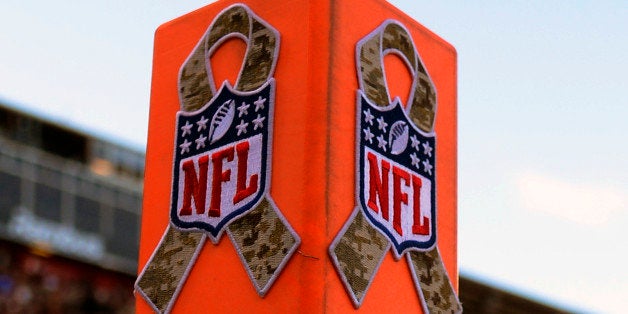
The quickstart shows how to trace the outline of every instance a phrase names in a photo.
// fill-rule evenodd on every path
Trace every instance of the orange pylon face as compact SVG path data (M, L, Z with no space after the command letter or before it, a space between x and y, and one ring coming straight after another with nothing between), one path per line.
M276 30L280 43L272 72L274 100L272 130L267 141L246 140L254 134L255 105L252 100L235 99L242 75L242 60L247 57L250 41L239 35L223 41L208 54L198 55L212 67L206 83L213 96L218 94L225 79L234 89L233 104L224 100L192 119L177 118L177 112L200 109L212 96L200 103L200 107L182 107L180 84L181 69L217 17L236 1L219 1L161 26L156 32L139 266L143 271L162 241L165 230L185 231L185 224L171 224L173 212L181 221L206 223L209 227L189 227L197 231L178 238L199 250L191 250L193 258L179 260L175 264L192 264L185 273L185 283L173 291L177 298L163 306L174 313L204 311L273 313L277 312L344 313L356 308L333 264L328 249L356 206L357 122L356 92L360 89L355 51L357 43L388 19L397 20L406 27L438 93L434 126L434 146L439 151L428 160L439 171L433 171L434 203L438 205L437 218L424 225L420 219L417 226L430 226L419 240L429 244L432 233L453 286L457 287L456 232L456 52L451 46L389 4L381 0L313 1L300 0L285 2L278 6L267 1L255 0L244 3L255 16ZM360 312L421 311L422 306L409 263L395 260L395 255L385 253L360 307ZM280 226L292 226L290 245L285 250L268 248L267 252L279 252L288 257L278 262L276 276L260 276L265 267L249 267L265 256L247 248L256 236L256 226L264 230L287 229ZM414 221L414 194L410 195L414 171L419 177L430 175L405 166L409 180L399 179L400 191L408 195L407 205L400 197L399 211ZM408 144L403 146L405 127L398 123L392 141L389 133L385 139L388 153L412 146L411 121L406 121ZM261 224L255 219L238 220L247 216L247 204L258 205L278 218L281 224ZM409 71L404 62L390 63L384 62L386 78L397 73L407 77ZM400 90L402 102L408 102L403 82L389 79L391 98ZM266 146L272 153L256 167L248 162L264 154L252 151L255 146ZM211 209L213 185L221 187L219 212ZM207 118L207 133L214 119L217 126L200 141L199 124ZM137 313L148 313L154 310L143 298L137 298ZM231 227L246 231L225 241L218 229L233 235ZM181 156L198 149L200 153L191 158L191 166L183 167L190 156ZM390 229L395 231L394 208L390 205ZM172 192L175 180L179 191L175 203ZM376 159L381 181L383 158ZM189 133L183 134L186 121L192 126ZM207 234L216 244L202 243ZM432 218L420 208L418 217ZM196 190L206 190L204 202ZM230 218L225 217L242 208L246 209ZM385 120L387 133L394 123ZM240 139L248 141L249 149L245 149ZM273 170L263 179L264 168ZM236 139L222 146L232 134ZM179 169L178 179L174 180L174 170ZM207 177L202 177L207 161ZM390 183L394 180L391 166ZM251 264L243 256L255 261Z

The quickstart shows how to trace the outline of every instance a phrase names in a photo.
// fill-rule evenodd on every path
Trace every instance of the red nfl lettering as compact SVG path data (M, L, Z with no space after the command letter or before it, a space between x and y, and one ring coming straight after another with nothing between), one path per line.
M400 258L407 250L430 250L436 242L435 167L435 133L426 133L419 129L409 119L400 102L395 102L386 107L377 107L364 98L364 94L359 94L358 120L357 147L359 151L357 170L357 187L359 206L371 224L389 238L394 247L395 258Z
M421 178L413 175L412 178L414 201L413 227L412 228L414 234L426 235L430 235L429 229L430 221L428 217L423 217L423 220L421 222L420 208L420 204L421 198L420 191L422 186L422 182Z
M202 214L206 213L210 217L219 217L221 214L222 193L223 183L230 181L232 177L232 168L225 169L225 163L231 162L237 157L236 174L236 188L235 195L232 200L234 205L257 192L259 186L258 183L259 174L253 174L248 177L248 186L247 186L248 158L250 146L248 140L235 145L229 146L211 154L211 159L209 154L200 156L197 161L198 167L198 175L194 159L187 160L182 163L182 169L184 173L184 179L183 202L179 212L179 216L188 216L192 215L192 202L194 205L196 214ZM210 158L212 163L211 176L211 191L209 208L206 209L208 174L208 166Z
M401 179L403 179L407 187L410 178L409 173L401 169L394 165L393 170L393 214L394 212L393 221L393 226L395 230L400 234L398 235L403 235L403 231L401 227L401 205L402 203L407 205L408 201L408 194L402 192L401 187ZM415 208L415 214L417 211Z
M379 200L379 204L382 210L382 215L384 219L389 220L389 209L388 204L389 200L388 195L388 176L390 165L387 161L382 161L382 170L381 177L377 161L377 157L371 153L368 153L368 158L370 170L370 181L369 194L368 207L372 209L375 213L379 213L379 208L376 202L377 197Z
M177 112L176 140L175 142L176 152L173 165L173 181L171 197L170 215L173 225L183 230L203 230L208 232L212 241L217 243L225 227L232 221L258 205L267 189L269 168L267 157L270 153L268 142L272 125L271 121L273 84L268 84L256 91L246 93L234 92L226 82L216 96L202 108L192 112Z
M205 191L207 186L207 181L208 163L209 157L206 155L200 157L198 162L199 166L200 178L197 178L197 176L193 160L188 160L183 163L182 167L185 175L184 194L184 199L182 208L180 210L180 215L192 215L192 197L194 200L197 214L203 214L205 205L206 197Z
M392 221L393 229L397 232L399 236L403 236L402 221L404 221L402 206L409 206L409 197L412 197L412 229L412 233L418 235L430 235L430 218L426 216L421 216L421 198L422 178L396 165L392 162L392 192L393 197L392 201L393 213ZM385 220L390 222L389 205L389 178L391 174L391 162L384 157L379 157L368 151L367 156L369 172L369 197L367 205L376 214L381 211L381 217ZM404 191L411 191L410 195Z
M252 175L249 179L249 187L246 186L246 176L248 168L249 143L250 142L247 141L237 144L235 148L238 156L237 191L233 199L233 205L241 201L256 192L258 188L258 175L256 174Z
M222 189L222 182L230 181L231 172L230 168L222 172L224 158L228 161L232 161L234 156L233 147L229 147L212 154L213 175L212 178L212 193L210 203L210 207L208 212L208 216L213 217L219 217L221 212L220 208Z

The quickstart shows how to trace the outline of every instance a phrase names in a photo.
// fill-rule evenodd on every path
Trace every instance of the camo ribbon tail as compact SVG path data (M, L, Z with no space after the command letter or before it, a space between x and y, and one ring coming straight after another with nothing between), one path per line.
M412 251L407 254L407 260L410 267L415 285L422 301L422 304L427 313L462 313L462 306L452 285L439 253L438 247L429 251L425 252Z
M374 277L391 245L384 235L370 225L360 208L356 208L347 222L334 240L330 248L330 253L332 260L340 274L355 307L359 308Z
M297 234L293 232L288 223L277 208L271 197L267 194L260 204L245 216L230 224L227 231L230 238L237 250L250 278L255 285L260 296L264 296L283 268L300 243L300 239Z
M146 300L157 313L165 313L169 312L189 273L206 239L205 235L201 233L182 232L172 227L168 227L163 237L143 270L138 277L135 286L136 291Z

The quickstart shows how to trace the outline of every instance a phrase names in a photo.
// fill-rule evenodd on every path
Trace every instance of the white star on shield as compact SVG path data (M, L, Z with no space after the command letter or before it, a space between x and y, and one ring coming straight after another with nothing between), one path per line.
M431 157L432 155L432 148L429 144L429 142L426 142L423 144L422 145L424 149L424 154L425 154Z
M198 139L195 140L196 145L196 149L202 148L205 147L205 142L207 139L208 138L201 134Z
M239 125L236 125L237 133L238 137L241 133L245 133L246 135L247 130L248 129L246 129L249 123L248 122L244 122L242 119Z
M378 141L378 147L382 149L384 151L386 151L386 145L387 143L383 137L383 135L381 135L376 138Z
M420 158L418 158L414 152L410 155L411 160L411 164L417 168L418 170L419 168Z
M363 129L365 140L372 144L372 140L375 134L371 133L370 128L367 127L366 129Z
M251 105L244 103L246 102L242 102L242 105L238 107L237 108L238 112L239 110L238 116L239 118L243 116L248 114L248 109L250 106Z
M420 142L415 135L413 135L410 137L411 143L411 147L415 148L418 152L419 149L419 146Z
M430 174L428 175L432 175L432 170L433 166L430 164L429 160L426 159L426 160L422 162L424 167L424 171L428 173Z
M259 99L254 102L255 108L255 112L256 112L261 109L264 109L264 104L266 100L266 99L260 96L257 98Z
M184 137L188 134L191 134L191 128L194 126L188 122L190 121L186 121L186 124L181 127L182 132L181 136Z
M179 146L181 149L181 154L183 154L190 151L190 149L189 148L192 143L193 142L188 142L186 138L183 143L180 145Z
M373 125L373 122L374 116L371 114L370 109L368 109L364 111L363 112L365 116L365 122L371 125Z
M257 130L259 128L263 128L263 122L265 119L265 117L262 117L259 113L257 117L258 118L253 119L252 121L254 125L254 126L253 130Z
M197 122L195 123L199 126L198 127L197 131L200 131L207 128L207 126L206 125L209 120L203 116L201 116L201 119Z
M383 116L377 119L378 124L378 128L379 130L383 130L383 132L386 132L386 128L388 125L385 121L383 117Z

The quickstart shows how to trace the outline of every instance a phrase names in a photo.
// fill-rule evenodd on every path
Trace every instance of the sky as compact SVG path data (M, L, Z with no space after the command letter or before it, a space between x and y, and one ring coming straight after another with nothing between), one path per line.
M452 44L458 51L459 165L459 264L463 275L560 307L581 312L621 313L628 308L628 154L628 78L628 1L424 1L396 0L390 2ZM0 4L0 101L58 122L143 150L146 140L154 30L161 24L210 3L198 0L69 1L2 0Z

